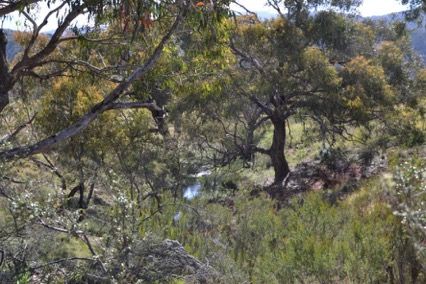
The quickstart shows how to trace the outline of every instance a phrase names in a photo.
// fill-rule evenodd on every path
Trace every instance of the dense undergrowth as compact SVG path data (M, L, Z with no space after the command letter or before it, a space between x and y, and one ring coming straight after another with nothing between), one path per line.
M424 256L417 254L417 240L408 234L406 224L391 206L393 196L397 195L392 181L387 178L374 178L364 182L356 192L343 200L331 203L326 192L313 192L292 198L288 206L280 210L276 210L276 202L265 196L253 198L241 193L237 194L229 205L209 204L208 200L195 200L193 206L197 209L182 210L178 221L172 222L176 210L169 211L169 218L163 221L157 220L151 230L166 237L180 240L191 253L202 259L206 259L224 275L226 283L243 283L247 281L254 283L400 283L421 283L425 281Z
M12 33L15 41L23 48L9 60L5 54L8 47L6 33L0 28L0 283L65 283L74 284L97 283L360 283L426 283L426 98L426 67L411 45L410 32L405 22L388 23L359 18L353 14L361 0L276 0L268 2L277 13L274 19L263 20L251 13L235 16L227 0L201 1L184 0L50 1L22 1L0 2L0 20L16 11L24 22L25 30ZM41 27L62 8L69 14L53 36L47 36L37 27L39 2L51 9ZM71 27L79 15L85 15L94 21L84 31ZM402 1L411 3L412 17L426 9L418 0Z
M378 175L361 181L354 191L336 199L341 188L333 188L303 193L294 196L285 202L272 199L266 194L254 195L246 179L241 177L234 180L239 188L209 191L212 177L203 178L205 187L199 195L191 200L177 200L159 205L154 202L150 207L138 208L126 190L118 192L112 196L100 189L91 208L83 210L61 209L61 197L47 189L34 195L33 191L22 192L18 203L2 200L0 219L2 228L25 227L20 236L6 237L7 231L2 232L1 241L11 249L16 249L18 261L3 266L2 270L13 268L19 277L19 283L30 283L38 279L36 274L46 281L74 283L87 280L87 276L99 269L96 264L87 266L92 253L82 238L64 233L52 233L36 223L41 218L68 225L71 231L84 230L91 238L93 248L101 254L105 265L114 270L117 281L127 283L135 281L132 275L126 268L129 260L123 254L123 250L166 239L178 240L190 254L214 268L220 276L214 281L225 283L422 283L426 280L424 238L425 170L423 146L407 150L396 148L388 150L389 168ZM30 268L26 264L26 258L42 263L60 259L76 258L76 261ZM159 275L153 278L157 283L182 281L177 275ZM65 210L67 220L55 220L54 211ZM228 173L220 176L229 181ZM82 211L86 217L80 222ZM163 196L167 201L174 197ZM237 171L243 177L245 172Z

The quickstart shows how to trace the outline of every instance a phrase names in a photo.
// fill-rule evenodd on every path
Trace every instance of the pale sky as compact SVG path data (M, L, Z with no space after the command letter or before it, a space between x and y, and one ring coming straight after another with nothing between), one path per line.
M401 3L401 1L389 0L367 0L363 2L362 6L360 6L359 10L362 16L368 17L369 16L378 16L396 12L399 12L407 9L407 7L404 7Z
M361 15L366 17L371 16L376 16L383 15L395 12L404 11L404 6L397 0L364 0L362 5L358 8ZM267 0L239 0L238 2L243 5L248 9L255 12L259 12L274 13L274 10L266 5Z
M359 11L362 16L367 16L382 15L400 11L404 10L404 6L400 2L396 0L364 0L362 5L360 6ZM267 0L239 0L239 3L243 5L250 10L256 12L270 13L273 14L274 10L266 5ZM25 28L23 24L23 17L18 17L16 12L11 18L0 23L0 27L14 29L24 30ZM50 31L56 29L57 25L57 19L52 18L43 30L44 31ZM84 17L79 17L76 22L79 23L87 23L87 19ZM41 15L45 15L48 10L42 7L38 14ZM239 9L234 6L232 7L237 10ZM39 19L38 22L42 22L42 19ZM20 22L16 21L21 18Z

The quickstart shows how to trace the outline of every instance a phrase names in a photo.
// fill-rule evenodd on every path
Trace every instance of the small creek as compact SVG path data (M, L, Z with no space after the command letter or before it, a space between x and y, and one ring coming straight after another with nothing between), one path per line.
M188 200L190 200L194 198L200 194L202 187L202 185L199 179L200 178L202 177L211 175L211 171L209 170L204 170L192 176L190 176L196 179L196 181L192 184L185 187L183 196Z
M198 196L201 192L202 188L202 184L200 180L201 177L212 175L210 170L205 170L189 177L196 179L194 183L185 187L183 197L188 200L191 200ZM181 211L177 211L173 217L173 221L178 223L181 217L182 213Z

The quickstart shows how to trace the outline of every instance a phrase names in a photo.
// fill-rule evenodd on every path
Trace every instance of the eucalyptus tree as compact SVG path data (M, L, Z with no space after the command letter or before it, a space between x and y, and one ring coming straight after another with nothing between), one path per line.
M390 109L395 96L395 89L389 83L384 69L376 59L378 42L373 29L367 25L356 21L347 16L338 13L336 9L347 11L357 6L361 1L284 1L274 0L268 2L277 12L278 18L263 22L252 16L237 18L235 31L231 39L230 46L240 64L230 72L235 79L226 93L247 104L256 110L251 118L251 128L249 132L253 132L269 123L273 129L272 145L266 150L249 141L245 148L250 153L261 153L269 156L275 173L274 185L282 185L290 171L285 155L286 129L290 117L297 116L305 120L309 119L317 123L320 134L325 138L329 134L347 135L347 126L367 125L370 120L378 117L385 106ZM319 7L322 11L313 13Z
M0 160L10 160L48 151L53 146L79 133L102 113L112 109L137 108L145 108L156 111L160 110L150 101L137 101L137 97L129 101L118 100L132 93L134 83L142 80L156 65L164 50L180 31L200 28L211 27L210 23L217 21L227 14L228 1L195 2L188 0L176 1L45 1L0 1L0 18L8 17L15 11L19 20L28 22L29 34L22 47L24 52L11 63L8 62L5 53L7 42L4 31L1 31L0 82L0 111L4 110L9 104L11 93L18 84L27 78L32 77L44 80L59 76L68 76L70 71L93 74L103 80L112 82L114 86L98 103L94 105L74 123L46 138L36 141L29 145L3 150L0 154ZM83 58L68 57L64 50L64 44L85 44L91 47L95 56ZM58 27L48 39L42 32L48 21L58 15L62 15L58 19ZM94 24L83 29L76 25L77 16L88 16ZM116 57L106 65L103 59L102 47L115 51ZM46 5L49 10L44 18L37 17L38 5ZM155 34L145 41L140 40L136 50L127 48L137 39L146 39L146 33ZM131 61L135 54L143 54L142 61ZM107 26L115 26L111 33L101 33ZM19 99L19 93L13 91L13 100Z

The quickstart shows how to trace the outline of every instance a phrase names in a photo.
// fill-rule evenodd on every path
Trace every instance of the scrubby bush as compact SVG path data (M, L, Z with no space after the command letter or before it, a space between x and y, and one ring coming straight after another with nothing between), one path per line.
M393 185L391 191L393 198L394 214L400 218L402 223L409 236L414 243L419 261L423 264L421 268L425 273L426 269L426 210L426 167L425 162L421 160L412 159L403 163L399 166L393 176Z
M386 196L380 189L380 182L378 180L366 184L366 188L352 195L349 199L331 205L323 193L311 193L291 199L289 207L278 210L275 202L266 196L251 198L240 194L233 205L206 204L199 200L193 205L197 207L197 213L191 210L184 210L178 223L163 227L164 236L177 238L194 254L200 259L209 260L222 274L227 283L240 283L246 281L257 283L381 283L396 281L410 281L417 284L423 276L419 270L415 276L412 272L418 268L419 263L413 256L413 244L406 236L404 226L386 203ZM218 262L218 255L223 261ZM158 233L162 229L157 227Z

